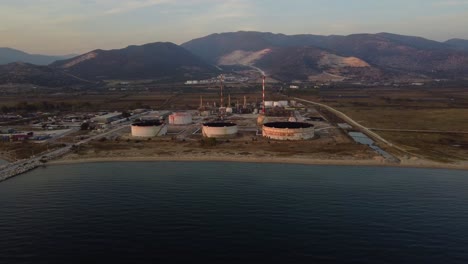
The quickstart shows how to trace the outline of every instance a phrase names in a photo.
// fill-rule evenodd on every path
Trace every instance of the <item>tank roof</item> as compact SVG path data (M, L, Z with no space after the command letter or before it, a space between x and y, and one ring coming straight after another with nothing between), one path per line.
M132 126L139 126L143 127L148 126L159 126L163 124L160 121L156 120L152 120L150 121L142 121L133 123Z
M313 125L308 123L300 122L268 122L270 123L265 123L264 126L272 128L288 129L292 129L307 128L313 127Z
M203 126L214 127L230 127L235 126L238 124L227 122L212 122L208 123L204 123Z
M191 115L191 113L185 112L176 112L170 115L175 116L186 116Z

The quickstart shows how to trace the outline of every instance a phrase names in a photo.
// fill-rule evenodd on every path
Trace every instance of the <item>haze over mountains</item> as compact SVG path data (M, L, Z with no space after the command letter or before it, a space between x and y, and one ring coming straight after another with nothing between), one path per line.
M112 79L124 80L151 79L163 81L178 81L215 76L221 72L215 65L238 65L254 66L264 70L269 76L281 81L304 80L318 80L324 76L338 80L355 80L360 81L432 78L463 79L468 77L468 40L454 39L444 42L439 42L417 37L385 33L371 34L355 34L347 36L293 35L241 31L228 33L214 34L186 42L180 46L166 42L160 42L114 50L96 50L68 59L61 58L44 68L37 68L29 64L9 65L6 71L4 66L0 72L0 83L25 82L29 80L37 80L40 71L44 71L44 78L40 83L47 83L46 79L51 77L51 83L73 83L77 80L85 80L93 82ZM48 56L30 55L15 51L22 60L37 64L42 64L53 59ZM0 59L12 53L12 49L0 49ZM34 78L24 77L34 73ZM16 69L22 73L16 73L11 69ZM60 77L61 81L53 80Z
M47 55L31 54L18 50L10 48L0 47L0 65L5 64L17 62L29 63L39 65L47 65L55 61L60 60L67 59L76 56L75 54L59 56L51 56Z

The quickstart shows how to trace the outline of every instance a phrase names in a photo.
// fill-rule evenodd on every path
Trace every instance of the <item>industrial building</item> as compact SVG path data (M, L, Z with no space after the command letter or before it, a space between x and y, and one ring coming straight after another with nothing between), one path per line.
M0 134L0 141L3 142L9 142L9 141L13 142L20 141L24 141L29 139L34 136L33 132L28 132L30 133L22 133L4 134Z
M212 122L210 123L204 123L202 127L202 133L204 137L213 138L228 138L236 136L238 132L238 128L237 124L233 123L225 122Z
M289 106L288 101L284 100L280 101L265 101L264 104L266 108L279 107L287 107Z
M192 123L192 116L190 113L184 112L177 112L170 115L169 116L169 124L172 125L187 125Z
M265 123L262 128L262 136L270 139L281 140L305 140L310 139L314 137L314 127L312 124L300 122L272 122L268 123Z
M103 115L97 116L91 119L91 121L100 124L108 124L114 121L118 120L122 118L122 113L116 112L112 113L110 113Z
M143 137L147 138L151 137L162 136L167 134L167 125L159 121L154 120L156 121L144 121L133 123L131 126L131 132L132 136L137 137Z
M163 120L164 120L172 113L169 111L152 111L140 117L140 120L145 121Z

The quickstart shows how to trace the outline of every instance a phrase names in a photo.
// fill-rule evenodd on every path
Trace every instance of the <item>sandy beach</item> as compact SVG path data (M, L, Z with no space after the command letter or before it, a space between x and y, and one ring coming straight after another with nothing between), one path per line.
M48 165L76 164L87 163L110 162L148 162L152 161L156 162L161 161L178 161L201 162L215 161L230 162L266 163L276 163L293 164L314 165L347 166L371 166L394 167L419 168L449 169L468 170L468 162L464 162L447 164L418 159L419 160L404 160L400 163L390 163L379 160L368 159L360 160L340 160L320 159L297 157L244 157L217 155L204 155L200 156L190 155L182 155L178 156L171 156L121 157L91 157L87 158L81 157L65 157L62 159L49 162Z

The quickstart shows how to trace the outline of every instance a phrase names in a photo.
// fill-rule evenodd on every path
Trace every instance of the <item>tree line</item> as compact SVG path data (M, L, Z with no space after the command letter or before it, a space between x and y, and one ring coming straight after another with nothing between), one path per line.
M33 103L29 103L25 101L23 101L11 106L5 105L0 106L0 110L3 114L12 113L20 113L43 112L68 111L76 111L85 110L89 111L93 105L89 102L68 103L66 102L51 102L45 101Z

